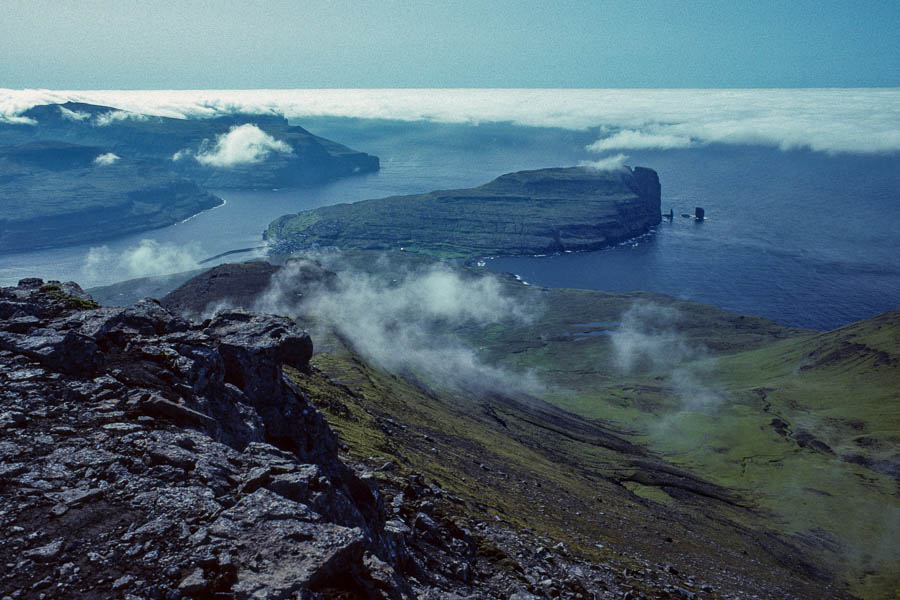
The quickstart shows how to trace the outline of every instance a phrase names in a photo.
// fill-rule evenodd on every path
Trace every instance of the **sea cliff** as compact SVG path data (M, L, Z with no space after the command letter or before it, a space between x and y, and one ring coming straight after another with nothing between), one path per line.
M324 246L343 248L403 250L454 258L500 254L511 255L599 249L646 232L660 221L660 183L655 170L641 167L602 171L579 167L534 170L507 174L476 188L433 192L419 195L399 196L325 207L284 216L272 222L263 236L274 245L274 253Z

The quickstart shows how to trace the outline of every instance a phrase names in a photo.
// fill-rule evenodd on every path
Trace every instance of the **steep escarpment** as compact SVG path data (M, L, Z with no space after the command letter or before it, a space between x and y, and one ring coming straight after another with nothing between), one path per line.
M222 200L172 170L146 160L120 157L97 147L55 142L31 142L17 146L0 148L0 252L11 252L61 246L99 240L174 224L204 210L220 205Z
M681 581L678 572L644 563L650 576L620 575L621 567L593 563L574 557L561 543L549 550L549 539L476 518L465 512L466 501L434 481L391 463L374 468L340 454L337 438L309 398L313 396L338 410L349 390L308 367L312 346L309 336L287 318L233 311L196 325L183 320L148 298L128 308L100 308L74 284L27 279L14 288L0 288L0 524L0 559L7 566L0 578L0 595L16 598L423 598L456 597L480 598L591 597L592 590L617 598L637 586L663 594Z
M320 246L367 249L401 249L440 256L467 257L494 254L525 254L598 249L646 232L660 221L660 186L656 172L642 167L605 171L577 167L526 171L508 174L477 188L387 198L325 207L279 218L269 226L264 237L275 244L275 253Z
M57 597L105 597L130 592L157 598L176 589L183 596L281 597L312 590L350 589L374 592L374 570L398 595L404 588L383 561L397 562L402 544L386 531L378 494L337 459L337 440L321 416L295 385L282 376L282 364L305 369L313 348L308 335L287 319L232 311L196 327L174 316L150 299L127 309L99 309L73 284L44 284L39 280L25 280L17 287L0 291L0 359L2 363L2 481L4 537L0 551L9 567L1 585L5 596L30 597L48 593Z

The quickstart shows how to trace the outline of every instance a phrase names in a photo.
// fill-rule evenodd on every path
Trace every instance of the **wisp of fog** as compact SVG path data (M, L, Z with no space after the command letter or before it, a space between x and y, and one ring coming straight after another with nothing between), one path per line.
M488 274L474 275L441 263L415 269L407 268L398 270L382 257L379 264L365 270L337 267L337 282L329 287L317 286L308 287L298 296L298 267L289 263L275 275L269 288L259 298L252 309L263 312L298 315L330 328L370 362L392 373L412 375L432 385L471 390L477 389L534 394L542 389L536 378L530 373L514 373L483 363L475 349L462 342L455 332L461 327L529 321L540 308L531 305L527 307L504 292L496 277ZM338 265L340 254L323 254L319 258L326 267Z
M680 409L690 411L714 409L725 400L723 394L710 385L712 364L705 347L689 341L675 326L683 317L677 309L648 302L636 302L623 314L621 326L611 334L615 365L625 373L644 372L660 372L666 374L670 385L680 403Z

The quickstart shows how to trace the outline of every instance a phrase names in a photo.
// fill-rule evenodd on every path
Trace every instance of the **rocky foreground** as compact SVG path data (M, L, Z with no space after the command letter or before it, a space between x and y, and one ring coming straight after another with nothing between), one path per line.
M308 335L287 318L227 311L199 324L184 321L148 298L129 308L100 308L76 285L30 279L0 291L0 521L4 535L0 537L0 596L4 598L501 598L712 597L707 591L687 591L677 570L647 563L639 573L614 571L610 565L586 563L571 556L565 547L465 516L457 509L460 499L419 475L394 476L394 464L366 467L341 456L338 440L303 390L283 373L283 366L307 371L313 345Z

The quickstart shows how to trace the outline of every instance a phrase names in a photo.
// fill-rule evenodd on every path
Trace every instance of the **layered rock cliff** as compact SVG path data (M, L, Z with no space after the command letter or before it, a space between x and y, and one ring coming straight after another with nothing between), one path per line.
M321 246L345 248L404 250L449 257L466 257L496 254L514 255L598 249L644 233L660 222L660 186L657 174L653 170L640 167L606 171L575 167L536 170L506 174L485 185L470 189L431 192L427 194L394 197L330 206L281 217L271 224L265 234L266 239L275 243L275 253Z

